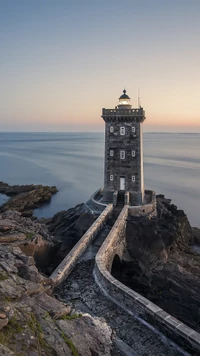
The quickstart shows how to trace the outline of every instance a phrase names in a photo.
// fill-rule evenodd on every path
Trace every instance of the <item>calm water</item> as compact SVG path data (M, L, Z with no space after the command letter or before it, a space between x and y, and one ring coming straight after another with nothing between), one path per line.
M0 180L13 184L35 184L56 185L60 191L52 199L51 203L42 208L37 210L36 215L48 217L61 210L66 209L87 200L94 191L103 185L104 133L0 133ZM188 214L192 225L200 226L199 212L200 208L200 134L189 134L145 133L144 138L144 156L145 188L156 190L156 193L163 193Z

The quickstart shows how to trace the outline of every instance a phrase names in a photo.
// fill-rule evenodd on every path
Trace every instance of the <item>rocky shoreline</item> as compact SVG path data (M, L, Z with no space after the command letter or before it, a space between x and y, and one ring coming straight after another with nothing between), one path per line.
M84 204L80 204L71 209L57 213L53 218L36 220L33 215L33 209L50 200L52 195L57 191L57 187L47 187L30 185L24 186L11 186L0 182L0 193L5 194L11 198L0 207L0 354L7 356L13 355L20 356L59 355L110 356L122 355L113 343L115 336L113 330L103 318L85 314L81 315L73 303L63 303L52 297L52 286L48 277L75 244L93 223L97 217L90 213ZM118 277L121 281L145 296L194 328L199 331L199 314L200 306L198 297L200 292L200 254L195 250L200 244L200 228L191 228L186 215L163 196L157 196L157 218L152 220L141 218L130 218L127 225L127 245L132 261L127 262L123 261ZM66 300L74 299L73 293ZM66 283L65 294L68 293Z
M51 296L52 292L51 282L43 272L54 248L56 237L50 234L46 225L24 216L24 211L8 210L8 206L4 206L0 215L0 355L9 356L62 356L66 355L103 356L112 356L113 334L112 330L102 318L98 318L85 313L81 313L73 308L69 304L63 303ZM66 213L68 218L74 216L71 226L76 230L80 226L74 222L80 218L77 214L78 207L74 213ZM9 208L16 209L16 200L12 200L14 203L13 207L10 199ZM36 266L40 266L41 274ZM27 192L32 192L36 189L31 189ZM26 193L23 188L22 194Z

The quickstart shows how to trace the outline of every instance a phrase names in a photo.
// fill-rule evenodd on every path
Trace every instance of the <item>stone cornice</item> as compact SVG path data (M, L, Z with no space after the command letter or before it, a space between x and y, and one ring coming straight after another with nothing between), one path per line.
M107 109L103 108L102 111L102 117L106 122L114 120L115 121L131 121L144 122L145 118L145 110L144 112L143 108L133 109L117 109L119 108L113 109Z

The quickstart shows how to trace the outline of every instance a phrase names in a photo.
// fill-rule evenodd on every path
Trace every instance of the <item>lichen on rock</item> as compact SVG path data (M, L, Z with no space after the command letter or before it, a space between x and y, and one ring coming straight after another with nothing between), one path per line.
M44 274L39 272L36 266L34 258L39 250L45 246L51 245L53 237L50 236L46 227L36 222L22 216L19 212L13 211L6 211L0 215L0 354L8 356L50 356L79 355L90 356L95 354L99 356L109 356L112 348L112 331L102 319L95 318L89 315L82 314L79 318L75 315L80 315L79 311L72 310L70 305L66 305L51 296L52 288L51 282Z

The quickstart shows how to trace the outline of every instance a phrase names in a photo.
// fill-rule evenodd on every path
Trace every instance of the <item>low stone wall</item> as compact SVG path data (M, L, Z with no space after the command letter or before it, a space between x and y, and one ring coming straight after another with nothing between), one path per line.
M113 209L113 205L109 204L101 214L91 226L77 243L59 265L51 275L49 278L52 280L55 285L57 285L67 278L71 272L74 268L77 262L82 256L88 247L95 238L99 232L105 224Z
M152 217L156 216L156 195L154 191L149 191L145 190L145 193L146 201L151 201L147 204L142 205L138 206L129 206L129 215L134 215L132 216L139 215L143 215L151 214L151 218Z
M126 220L129 207L125 206L123 209L116 222L100 249L96 256L94 271L94 277L96 282L105 295L128 312L131 314L148 322L163 333L163 332L177 343L184 345L184 348L188 349L194 355L194 350L198 350L197 355L200 350L200 334L195 331L178 320L147 299L124 285L113 277L110 273L112 267L112 263L114 255L117 254L121 257L125 246L125 236Z
M99 200L97 200L101 197L103 190L102 188L96 191L87 202L86 205L90 210L93 213L99 214L100 213L109 205L105 203L103 203Z

